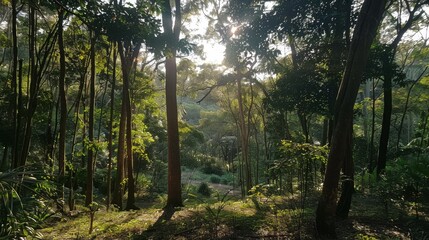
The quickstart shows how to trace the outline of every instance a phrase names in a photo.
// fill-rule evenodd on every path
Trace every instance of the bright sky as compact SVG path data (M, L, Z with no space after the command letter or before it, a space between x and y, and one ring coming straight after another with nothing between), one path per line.
M200 44L201 43L202 43L204 47L204 52L205 58L203 61L213 64L221 64L224 58L224 54L225 48L223 45L218 42L214 40L206 41L208 40L201 40ZM198 16L193 19L190 24L186 23L188 28L193 31L192 32L192 33L197 34L204 35L207 27L208 23L207 19L203 16ZM123 0L123 3L129 3L134 4L136 0Z
M225 46L219 43L218 40L200 40L199 44L202 44L204 48L205 62L215 64L221 64L224 58ZM208 21L204 16L200 15L192 19L190 23L186 23L186 27L190 30L192 34L204 36L206 32L206 29L208 25Z

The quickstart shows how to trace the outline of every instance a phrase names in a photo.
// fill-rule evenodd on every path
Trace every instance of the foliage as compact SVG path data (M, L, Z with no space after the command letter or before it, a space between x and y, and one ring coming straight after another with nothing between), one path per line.
M152 173L152 178L151 180L153 189L152 190L156 192L163 192L166 190L167 176L167 165L164 161L158 160L154 160L151 165L150 169Z
M221 182L221 178L220 178L217 176L211 176L210 179L211 184L212 183L219 184Z
M419 156L419 154L409 154L411 155L402 156L397 159L392 163L386 167L386 174L384 179L387 181L390 187L395 194L400 197L405 197L408 199L412 198L416 198L424 192L429 194L429 159L426 154Z
M24 172L16 169L8 172L0 172L0 238L23 238L28 237L41 238L41 235L35 229L42 226L45 221L53 215L52 211L42 200L41 195L47 192L48 185L44 184L44 181L40 181L33 177L34 172Z
M207 183L203 182L198 186L197 192L202 195L208 197L211 195L212 191L208 185Z
M228 203L229 198L228 197L230 191L227 191L226 193L222 195L218 192L216 192L217 202L218 203L212 204L207 204L205 208L207 214L206 215L206 222L210 224L208 225L211 226L211 234L215 236L216 237L218 237L218 228L220 227L221 223L221 214L224 210Z
M283 140L281 145L280 150L283 155L281 160L275 160L272 166L269 170L270 176L276 177L289 172L300 164L302 165L304 162L308 162L310 161L321 164L325 164L327 160L327 156L328 150L327 146L319 146L313 145L306 143L297 143L287 140Z
M282 73L270 95L270 101L268 102L273 110L271 111L283 111L283 112L295 110L307 114L315 113L320 114L327 114L327 108L328 98L326 88L327 90L327 84L323 82L326 80L325 73L324 74L325 69L321 69L314 65L291 70Z
M205 0L201 1L185 1L183 7L183 34L174 47L185 56L195 50L194 40L204 48L215 48L206 42L226 44L226 52L207 53L226 57L222 65L205 63L190 57L179 56L178 78L180 145L182 165L192 169L188 190L207 196L202 210L209 229L202 229L216 238L224 222L228 230L249 225L255 229L275 218L276 230L300 223L308 195L320 187L328 148L312 145L313 140L326 141L329 130L321 127L332 117L332 101L336 96L336 86L343 70L350 39L350 30L354 28L360 4L354 1L287 0L282 1L232 0L228 1ZM0 58L0 171L7 170L21 144L14 141L23 137L29 109L30 86L35 77L30 74L34 68L41 77L34 100L38 104L32 120L31 144L28 163L35 162L43 168L44 180L24 186L7 171L0 173L0 221L0 235L29 236L35 228L46 227L46 221L53 216L52 205L61 205L65 199L58 199L59 190L65 182L65 198L70 188L79 197L86 186L86 171L83 163L89 148L97 151L94 185L97 199L103 199L108 191L107 181L109 157L116 163L118 130L122 81L119 60L114 58L118 41L130 42L131 47L142 44L142 51L137 58L130 76L130 89L132 116L132 133L137 192L147 200L161 203L168 183L166 159L168 148L165 126L164 96L165 72L160 58L170 53L164 49L173 38L162 32L159 14L163 10L159 1L139 0L133 5L125 1L76 1L18 1L18 57L22 62L20 89L12 79L12 33L10 0L1 4L0 44L3 48ZM407 71L424 69L428 61L427 42L411 38L399 45L398 54L402 55L386 67L386 60L393 49L382 43L373 45L365 75L366 80L373 80L375 89L361 91L365 100L356 104L354 120L354 150L355 169L367 169L371 133L378 138L382 106L381 83L386 69L393 75L394 101L392 131L397 131L399 116L403 114L408 133L398 137L404 145L388 164L385 173L377 183L375 176L367 173L362 177L364 182L369 180L383 203L400 203L421 212L429 194L427 149L428 143L427 118L429 77L423 77L410 92L409 108L403 110L408 89L402 88L414 83ZM250 196L259 204L256 210L240 201L232 209L225 205L226 198L212 193L209 184L239 185L243 182L242 148L240 142L236 80L242 73L243 107L248 133L250 164L254 185ZM66 62L67 116L66 151L67 179L57 179L58 163L58 91L59 61L56 30L60 5L66 9L64 35ZM69 238L126 238L147 228L151 222L130 213L113 212L110 216L100 209L94 222L94 234L73 233ZM95 132L98 137L94 142L88 142L88 92L90 39L95 32L96 67ZM394 38L399 25L405 18L396 18L410 7L424 1L404 1L391 5L388 20L380 33L380 42ZM29 6L36 8L37 34L30 36ZM31 66L29 39L35 37L36 65L43 65L43 69ZM87 229L89 219L78 215L69 222L86 218L82 228L68 227L78 232ZM370 127L370 96L374 96L374 125ZM108 131L110 103L113 107L112 118L113 132ZM208 20L206 32L195 31L194 25L203 25ZM113 137L112 156L108 154L107 139ZM280 216L292 218L287 224L281 224ZM419 21L411 30L423 27L424 21ZM189 219L199 220L191 208ZM142 222L144 226L126 222L131 219ZM122 221L133 227L133 232L121 225ZM110 233L123 231L128 233L111 237ZM284 207L281 202L296 206L292 208ZM238 213L237 207L251 214ZM364 232L356 238L371 236ZM116 179L114 166L111 178ZM115 220L115 225L108 225L111 219ZM19 89L22 102L18 104ZM54 185L49 181L58 181L59 185ZM45 42L51 32L51 40ZM182 177L189 173L183 170Z
M295 143L291 141L285 140L283 140L282 143L281 149L284 154L284 158L303 160L312 160L323 163L326 163L327 159L327 155L328 151L327 146L321 146L313 145L306 143L300 144L302 143Z
M202 168L201 169L202 172L206 174L214 174L220 176L222 176L224 173L223 167L219 166L219 163L211 161L207 161L209 162L202 163L204 164Z
M367 81L371 79L383 79L384 75L388 72L393 76L392 82L400 86L404 86L406 78L405 74L402 67L395 62L389 62L389 58L392 51L391 47L386 44L374 44L371 48L368 63L363 79Z

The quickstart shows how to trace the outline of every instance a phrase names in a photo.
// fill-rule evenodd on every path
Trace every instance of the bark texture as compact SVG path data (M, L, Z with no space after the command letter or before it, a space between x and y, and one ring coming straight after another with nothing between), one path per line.
M174 26L173 28L172 8L169 0L164 0L163 3L162 22L164 33L167 37L166 56L165 66L166 72L166 100L167 122L168 148L168 195L166 208L171 208L183 206L181 191L181 179L180 156L179 142L178 123L177 100L176 94L177 84L177 74L176 53L181 27L181 19L180 0L175 0L176 12Z
M344 160L347 156L347 140L350 134L351 129L349 126L353 119L353 108L361 81L362 77L368 58L370 47L376 34L377 29L380 23L385 9L386 0L365 0L362 7L354 33L343 77L337 97L335 106L334 127L330 150L322 193L318 205L316 213L316 226L319 237L336 238L335 227L335 221L338 187L341 166Z

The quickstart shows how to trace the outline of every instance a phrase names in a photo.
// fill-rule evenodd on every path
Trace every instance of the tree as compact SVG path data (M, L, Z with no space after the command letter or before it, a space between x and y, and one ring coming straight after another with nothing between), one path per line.
M51 28L44 40L42 44L37 44L36 34L37 32L37 8L36 4L30 4L28 16L29 18L29 43L28 50L30 66L29 75L28 77L30 82L29 84L27 110L25 118L24 134L21 145L21 155L17 161L15 161L16 166L25 166L30 150L33 126L33 118L37 108L40 86L40 85L45 74L48 66L52 58L52 54L56 40L57 33L56 35L57 28ZM37 54L38 52L42 54Z
M127 167L128 179L127 183L128 187L128 195L126 207L127 210L134 209L138 209L135 205L135 189L133 160L132 139L132 124L131 101L129 92L130 86L130 74L132 65L135 61L138 55L141 45L142 44L138 43L134 46L130 46L129 42L125 42L125 54L124 51L124 47L121 41L118 44L119 52L122 64L123 84L123 100L122 104L126 107L122 107L121 116L122 120L122 114L126 114L126 134L127 156ZM129 56L127 59L126 55Z
M108 146L109 150L108 161L107 184L108 190L106 202L106 207L108 212L109 210L112 197L111 186L112 188L112 179L111 174L112 170L113 158L114 151L113 144L113 132L114 110L115 96L116 74L116 69L117 63L116 65L117 57L117 45L114 41L113 44L113 58L112 62L113 66L111 83L110 102L110 108L108 128L109 135L108 136Z
M95 47L97 34L93 31L91 31L91 43L90 58L91 64L90 73L89 92L90 96L89 103L88 136L89 145L88 146L87 166L86 191L85 205L88 206L93 202L93 187L94 167L95 161L94 154L95 150L94 139L94 128L95 94L95 85L96 61L95 56L96 58L95 51L96 53Z
M66 151L65 147L66 137L67 110L66 94L65 87L65 80L66 68L65 55L63 35L63 24L65 13L64 9L60 5L58 8L58 17L59 15L58 24L58 45L60 56L59 88L60 114L60 125L58 146L59 150L58 151L59 177L60 193L60 199L64 198L63 184L65 173L65 155Z
M179 141L178 124L177 101L176 95L177 73L176 57L182 23L181 8L181 0L175 0L175 19L173 27L172 7L169 0L162 0L162 23L166 40L165 60L166 78L166 84L165 88L166 98L167 123L168 145L168 195L166 208L171 208L183 206L181 191L181 177L180 154Z
M384 108L378 155L377 164L377 170L376 172L378 177L385 168L386 168L388 144L389 140L392 111L392 89L393 79L395 78L394 71L392 71L392 66L394 63L397 48L403 36L417 21L421 19L425 11L423 7L428 1L424 0L412 1L407 0L403 1L399 1L399 8L398 12L401 14L403 10L402 9L406 10L408 15L404 23L401 22L402 16L395 18L396 23L395 25L396 35L391 43L386 47L386 51L382 60L383 78Z
M12 158L12 162L11 167L18 167L18 150L19 134L20 130L19 129L20 115L19 106L17 102L18 88L18 83L17 85L18 80L17 76L18 62L18 50L17 27L17 0L11 0L12 14L12 49L13 47L12 54L12 70L11 76L13 96L12 97L12 108L14 109L13 118L13 125L15 133L14 134L14 140Z
M386 1L382 0L378 1L365 0L360 11L357 24L355 28L343 77L337 97L335 105L334 128L322 192L318 205L316 213L316 226L318 233L321 237L336 237L335 230L335 219L337 199L338 185L340 174L341 164L347 156L347 139L349 138L353 116L353 108L360 84L368 58L370 48L383 15L385 9Z

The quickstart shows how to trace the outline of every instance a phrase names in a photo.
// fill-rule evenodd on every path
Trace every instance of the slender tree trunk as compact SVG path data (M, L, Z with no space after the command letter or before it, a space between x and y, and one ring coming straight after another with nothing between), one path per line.
M114 110L115 96L116 74L116 68L117 52L116 43L113 43L113 63L112 80L111 84L110 103L110 116L108 130L109 134L108 135L108 147L109 151L108 162L107 183L108 188L107 199L107 211L109 211L111 200L112 195L111 191L112 185L111 177L112 165L112 160L114 152L113 145L113 130Z
M94 166L94 123L95 99L95 70L96 72L95 45L96 37L95 33L91 33L91 52L90 54L91 68L89 88L89 95L90 93L89 102L88 133L89 147L88 145L87 167L86 190L86 194L85 205L88 206L93 202L93 188Z
M248 134L249 134L245 119L243 102L241 77L238 75L237 84L237 94L239 113L238 119L240 134L241 143L242 161L244 165L244 172L243 170L245 185L246 183L245 195L251 189L253 185L252 180L252 174L251 165L249 157L249 149Z
M374 160L375 154L374 152L375 148L374 144L375 140L375 119L376 115L375 106L376 99L375 94L375 82L376 81L372 80L372 110L371 129L371 137L370 141L369 158L369 165L368 167L369 173L372 173L374 169Z
M305 142L308 143L310 142L309 136L310 134L309 132L308 119L306 115L303 111L298 110L297 113L300 123L302 129L304 134Z
M82 109L83 117L82 121L83 123L81 131L82 135L81 139L84 140L86 139L87 135L87 127L88 117L87 110L88 88L87 78L85 78L84 81L85 81L83 86L82 105ZM81 167L84 168L85 168L87 161L87 159L84 154L82 154L81 159ZM82 147L83 151L87 148L87 144L86 141L82 141ZM91 60L89 60L90 62L91 65Z
M22 109L23 96L22 89L23 75L22 77L23 71L23 59L19 59L19 63L18 88L18 92L17 107L16 122L15 137L13 158L12 163L16 165L17 165L17 161L19 161L20 157L19 148L20 150L20 142L22 119L23 107Z
M250 148L250 141L251 135L250 137L251 130L250 132L251 124L251 116L252 110L254 103L253 87L251 83L250 85L250 100L249 105L247 111L247 119L245 123L245 126L247 121L247 127L244 129L247 131L246 136L247 136L246 140L247 146L247 155L248 153L247 160L248 162L247 171L250 171L250 175L246 176L251 185L247 184L248 191L250 191L253 186L254 182L253 177L253 169L252 158Z
M282 124L282 137L287 140L291 140L292 138L292 136L290 132L288 116L288 112L286 111L282 113L279 114L281 115L280 117Z
M28 90L27 94L29 97L26 114L23 139L22 138L21 154L19 161L15 161L18 166L25 166L27 159L29 153L32 133L32 120L38 104L38 93L42 77L46 71L46 68L49 64L51 59L54 46L56 42L56 35L57 28L54 28L52 32L48 32L43 44L41 44L41 48L38 52L42 54L36 56L36 34L37 30L36 21L36 11L35 6L30 5L29 10L29 60L29 73L27 89Z
M256 153L255 152L256 159L255 180L255 184L259 184L259 180L260 160L260 145L258 137L258 131L257 120L253 121L252 120L252 124L254 128L254 134Z
M12 149L12 166L17 166L18 154L19 153L18 148L19 135L18 120L19 105L17 105L17 100L18 96L17 91L18 91L17 87L18 77L17 79L18 61L18 51L17 28L17 0L11 0L12 12L11 16L12 28L12 66L11 75L12 97L11 105L13 114L13 119L14 139L14 143Z
M426 133L428 125L429 117L429 109L428 107L427 111L422 113L421 120L422 121L421 125L421 135L419 147L420 151L419 149L417 156L417 162L418 160L419 162L422 151L420 150L424 149L423 147L424 145ZM427 147L426 145L425 148Z
M167 122L168 148L168 195L166 208L171 208L183 206L181 191L181 176L180 155L179 142L178 123L177 100L176 94L177 84L177 76L176 53L177 45L179 38L181 27L181 5L180 0L175 0L176 10L175 23L173 28L172 9L169 0L164 0L163 3L162 22L165 34L171 39L169 43L167 43L167 51L165 64L166 74L166 100Z
M80 103L82 99L85 80L85 74L87 69L85 67L85 70L81 75L79 83L79 87L77 97L75 103L75 107L74 111L75 113L74 128L71 146L71 157L70 161L73 166L77 166L75 164L74 151L75 153L76 137L77 133L79 124L78 125L79 119L79 113ZM70 210L74 210L74 193L73 189L74 185L73 179L74 180L75 171L74 167L68 171L70 171L69 183L70 187L69 198L69 208Z
M390 132L391 119L392 111L392 77L389 73L389 76L385 76L383 87L384 93L384 108L382 122L382 126L380 138L379 153L377 163L377 178L386 167L387 157L388 144Z
M3 153L2 158L2 160L0 164L0 171L5 171L9 170L9 167L11 166L7 166L7 161L8 157L9 147L8 145L4 145Z
M404 0L405 3L409 12L407 17L408 17L404 24L397 24L397 34L393 41L388 47L387 52L383 61L383 71L384 83L383 87L384 93L384 107L381 133L380 140L379 153L377 163L377 179L386 167L387 157L387 151L389 139L390 131L390 123L392 112L392 80L393 78L392 65L394 61L398 45L404 35L412 26L416 21L418 21L425 12L422 7L425 4L427 4L426 1L416 1L412 9L410 7L410 0ZM402 14L398 17L401 18Z
M124 188L123 189L124 169L125 146L126 118L125 94L123 92L122 97L122 102L120 120L119 127L118 140L117 169L116 180L112 203L116 205L120 209L122 209L122 203Z
M128 182L127 180L128 188L128 195L126 205L126 209L129 210L133 209L135 210L139 209L135 204L135 185L133 160L132 141L132 123L130 101L130 96L128 96L127 109L127 132L126 136L127 148L127 158L128 164L127 168L128 172Z
M341 166L344 160L347 156L347 148L346 143L352 129L348 126L353 119L353 108L361 81L363 73L365 69L371 45L376 34L377 29L381 21L385 9L386 1L382 0L377 1L365 0L362 7L355 30L349 53L347 62L337 98L335 106L335 121L331 145L322 193L318 205L316 213L316 226L319 236L332 238L336 238L335 227L335 221L338 186Z
M26 117L26 122L23 139L21 154L19 161L15 161L15 167L24 166L26 162L30 146L30 142L32 133L32 118L34 114L37 104L37 91L38 85L35 50L36 51L35 41L36 25L35 23L36 19L35 11L34 7L30 6L29 11L29 46L30 74L29 78L30 83L28 109Z
M66 133L67 111L66 93L65 90L66 86L65 85L65 55L63 37L63 27L64 11L61 7L58 11L59 20L58 29L58 44L60 60L59 85L59 90L60 112L60 123L58 149L59 177L60 193L60 199L64 199L64 189L65 163L65 147Z
M261 114L263 125L263 133L264 151L264 161L265 171L268 171L269 167L270 155L268 139L268 133L266 123L266 116L264 111L262 109L262 114ZM268 184L269 184L269 179L268 177L265 183Z
M425 68L419 76L411 85L407 92L407 94L406 101L404 105L404 110L401 119L400 124L398 130L397 140L396 147L396 151L399 152L399 147L402 131L405 118L407 111L408 111L409 101L411 94L412 90L416 84L420 81L426 72L426 71L428 67L426 66Z

